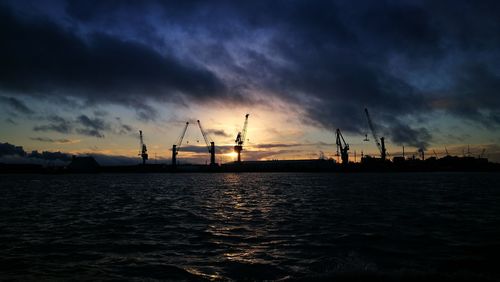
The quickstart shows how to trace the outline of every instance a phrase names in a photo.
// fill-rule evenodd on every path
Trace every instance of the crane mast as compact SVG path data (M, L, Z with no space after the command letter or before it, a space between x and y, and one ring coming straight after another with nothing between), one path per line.
M144 143L142 130L139 131L140 135L140 150L139 156L141 156L143 163L144 166L147 159L148 161L147 147L145 143Z
M210 164L211 166L215 166L216 165L215 160L215 145L212 139L207 135L202 126L200 122L200 120L197 120L199 127L203 137L209 153L210 153Z
M172 166L176 167L177 163L176 157L180 148L189 124L189 122L186 122L186 123L181 134L178 139L176 144L173 145L172 150Z
M337 157L340 153L340 154L343 166L348 164L348 154L349 146L346 142L340 130L340 129L337 128L336 133Z
M378 141L379 139L376 133L376 131L370 116L367 108L365 108L365 112L370 129L375 142L378 149L381 155L382 160L385 160L386 158L386 154L385 141L384 137L380 138L380 142Z
M243 150L243 146L246 139L247 128L248 124L248 120L249 114L246 114L245 116L245 120L244 125L242 131L238 132L237 136L235 140L236 145L234 146L234 150L237 154L237 161L240 162L241 162L241 151Z

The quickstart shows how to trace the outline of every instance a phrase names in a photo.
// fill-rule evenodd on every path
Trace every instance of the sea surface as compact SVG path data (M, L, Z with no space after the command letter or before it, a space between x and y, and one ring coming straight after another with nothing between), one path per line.
M251 173L201 174L100 174L78 175L0 175L0 280L175 280L198 281L209 280L286 280L360 281L500 281L500 173L383 173L349 174Z

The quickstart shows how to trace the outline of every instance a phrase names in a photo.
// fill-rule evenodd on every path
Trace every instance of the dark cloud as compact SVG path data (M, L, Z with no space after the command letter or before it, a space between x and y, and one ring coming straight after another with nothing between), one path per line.
M430 133L427 129L422 127L420 128L413 128L404 123L398 123L391 126L391 130L390 135L392 143L399 145L407 145L415 147L424 150L429 146L432 139L432 135Z
M451 134L447 134L446 137L447 138L450 140L456 140L462 143L466 141L467 139L471 138L471 135L466 133L458 135L449 133Z
M92 119L85 115L80 115L77 119L77 121L83 125L83 126L91 128L97 130L104 130L107 126L104 120L103 120L99 118L94 118Z
M404 121L417 120L439 110L456 117L491 127L500 125L500 101L496 92L500 85L500 52L498 48L500 41L500 5L495 1L470 2L465 0L451 1L314 1L219 1L215 3L200 1L67 1L62 7L66 14L54 16L47 12L39 12L37 16L18 12L28 6L11 1L9 7L0 4L0 35L6 44L0 45L0 89L14 93L75 96L86 99L89 105L105 102L125 105L136 109L139 119L146 121L157 119L158 113L147 100L166 101L186 105L203 102L239 103L246 106L269 103L268 94L300 107L305 111L304 122L317 127L338 128L351 133L366 133L365 106L378 117L376 121L394 144L406 144L425 148L433 139L431 131L423 126ZM96 127L95 120L79 120L79 134L102 136L104 129ZM43 130L65 131L64 123L55 122L37 128ZM210 134L228 137L227 133L214 131ZM43 11L51 10L43 5L33 4Z
M124 124L120 124L118 128L118 129L117 133L122 135L131 133L131 132L135 130L132 127L132 126Z
M13 97L10 97L0 96L0 103L1 103L5 104L13 109L19 113L23 114L27 114L29 115L34 113L35 112L28 107L27 107L25 103L22 101Z
M100 117L105 117L109 115L109 113L105 111L101 110L94 110L93 113L95 116Z
M4 120L6 121L5 122L9 123L13 125L17 125L17 124L13 119L9 118L8 118Z
M63 144L68 143L72 143L75 141L68 139L54 139L46 137L31 137L30 139L35 141L51 143L56 143Z
M488 0L473 2L466 0L458 0L456 1L424 1L428 12L432 17L432 21L440 36L446 39L447 43L446 47L457 48L467 51L485 51L496 50L500 41L500 35L496 32L500 27L500 22L497 15L500 11L500 4L498 1Z
M360 40L365 40L364 34L353 34L357 39L357 43L346 45L342 38L325 33L319 42L315 37L316 33L312 31L311 35L304 33L302 37L286 36L290 34L277 35L274 39L272 48L292 64L281 67L274 67L271 78L261 80L260 84L273 89L285 99L300 104L307 110L306 114L310 124L328 128L339 127L346 131L360 133L365 124L362 109L367 106L376 111L383 112L393 115L403 115L421 112L427 109L427 104L422 94L417 92L409 83L393 75L387 65L388 50L374 54L365 48L374 48L374 42L359 45ZM273 67L273 60L269 57L263 57L259 63L269 69ZM297 28L295 21L286 22L293 31Z
M252 150L247 150L242 153L242 159L246 161L252 161L266 159L279 159L282 155L287 154L299 154L303 151L297 150L292 150L288 149L286 150L275 150L277 151L269 150L256 151Z
M207 129L205 130L208 135L213 135L221 137L231 137L232 135L228 133L227 133L222 129Z
M104 134L99 131L94 129L83 128L79 128L75 131L79 134L94 137L100 138L104 138L105 137Z
M335 143L317 142L315 143L273 143L265 144L267 143L253 145L254 148L264 149L281 148L299 147L308 146L314 146L318 147L327 146L336 146L336 144Z
M205 154L204 153L208 154L208 150L206 146L196 145L185 145L187 146L182 146L179 151L182 152L201 153ZM233 146L219 146L216 144L216 153L218 154L232 152L233 150Z
M24 151L23 147L19 146L17 146L7 143L0 143L0 157L4 156L13 155L22 156L26 156L26 152Z
M262 149L279 148L295 147L302 146L302 144L290 144L278 143L274 143L272 144L258 144L254 146L254 147Z
M35 150L30 153L28 153L24 150L22 146L17 146L7 143L0 143L0 157L10 156L25 157L33 159L48 160L57 160L68 161L72 158L67 154L59 152L51 152L45 151L41 153Z
M182 146L179 151L183 152L200 153L208 153L207 148L208 147L202 146L198 146L188 145L186 146Z
M17 146L12 144L0 142L0 161L10 163L40 163L42 164L48 162L58 162L61 164L67 164L72 160L72 155L67 153L61 152L40 151L35 150L29 153L24 150L22 146ZM140 163L141 159L137 158L124 156L116 156L88 153L90 154L81 154L85 156L89 155L94 157L101 165L131 165Z
M36 150L33 151L27 155L28 158L35 159L39 159L49 161L54 161L59 160L64 162L68 162L71 161L71 155L65 153L59 152L54 152L44 151L40 153Z
M121 124L121 128L123 131L124 132L131 132L133 130L131 126L125 124Z
M143 103L137 102L135 107L136 113L139 120L147 122L156 120L158 116L158 112L152 107L146 104L141 104ZM132 107L135 105L131 104L130 106Z
M47 117L47 118L50 123L44 125L36 126L32 129L35 131L41 131L43 132L52 131L64 134L68 134L72 133L73 129L73 125L72 122L65 119L59 116L53 115L52 115Z
M40 125L34 127L32 130L46 132L51 131L66 134L70 134L74 133L82 135L100 138L105 138L104 132L107 132L115 134L129 134L133 129L130 125L124 124L117 118L117 122L113 123L97 117L90 117L86 115L80 115L74 119L55 115L51 115L46 119L50 122L48 124Z
M495 71L490 67L484 64L473 63L464 65L457 71L457 75L460 79L456 81L451 90L454 93L447 93L447 96L437 100L437 107L445 109L454 114L470 120L476 121L487 126L500 126L500 95L498 95L498 89L500 89L500 73Z
M110 126L103 120L99 118L94 118L92 119L85 115L81 115L77 118L77 122L81 124L81 125L86 128L78 128L77 127L76 132L83 135L91 136L100 138L104 138L104 136L101 132L104 130L109 130Z
M102 33L88 34L83 38L60 26L44 18L20 19L12 12L6 9L4 5L0 5L0 35L5 43L0 46L0 59L2 63L0 70L0 88L11 92L35 95L58 95L62 94L86 98L90 103L101 101L121 104L139 109L141 117L145 119L154 117L154 110L146 104L145 98L164 100L174 99L180 95L192 96L198 99L207 99L211 96L226 94L224 86L212 72L191 62L179 60L167 53L160 53L143 44L118 38Z
M86 155L94 157L97 162L101 165L110 165L108 166L118 165L122 166L123 165L135 165L143 162L142 161L139 157L133 157L114 155L107 155L90 153L88 154L84 154ZM167 163L167 161L163 159L156 160L160 163ZM153 163L153 158L151 158L149 163Z
M126 124L123 123L121 118L120 117L116 117L115 119L117 123L115 133L122 135L128 134L134 131L136 130L130 125Z
M411 56L427 56L441 53L440 43L441 37L439 30L435 29L433 16L429 11L428 7L419 3L404 2L400 1L386 1L379 3L365 3L364 7L360 8L359 21L359 27L363 28L361 36L363 41L368 40L372 42L371 48L383 53L392 52L402 53Z

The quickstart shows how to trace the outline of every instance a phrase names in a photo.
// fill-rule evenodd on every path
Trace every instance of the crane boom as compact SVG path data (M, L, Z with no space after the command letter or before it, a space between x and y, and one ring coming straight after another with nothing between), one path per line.
M182 132L178 139L176 145L177 143L177 151L179 150L182 144L182 142L186 133L189 123L190 122L186 122L186 123Z
M382 150L380 142L378 141L379 139L376 133L376 132L375 128L373 124L367 108L365 108L365 112L372 135L375 141L377 147L381 154L382 154Z
M211 166L215 166L216 165L215 160L215 144L213 141L207 134L204 130L202 126L200 121L199 120L197 121L201 132L205 142L209 153L210 153L210 164Z
M186 122L186 123L180 136L177 141L177 143L172 146L172 166L175 168L177 164L177 159L176 157L180 148L182 144L182 142L186 133L189 122Z
M246 136L247 131L248 121L249 114L246 114L245 119L244 125L242 131L238 132L237 136L235 140L235 141L238 146L242 146L244 144Z
M211 138L207 135L202 126L199 119L198 121L197 119L197 122L198 124L203 137L206 145L209 152L211 151L210 146L210 142L213 142Z
M140 136L140 148L142 149L144 145L143 138L142 130L139 131L140 135L139 138Z
M247 131L248 121L249 114L246 114L245 119L244 126L242 130L242 146L244 142L245 142L246 138Z

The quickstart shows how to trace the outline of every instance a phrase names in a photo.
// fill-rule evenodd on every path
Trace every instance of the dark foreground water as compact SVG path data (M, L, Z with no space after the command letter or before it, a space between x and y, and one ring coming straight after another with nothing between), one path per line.
M500 174L474 173L374 174L347 174L244 173L230 174L60 175L0 175L0 278L20 280L177 280L274 280L282 279L355 281L359 280L378 281L429 281L496 281L500 276Z

